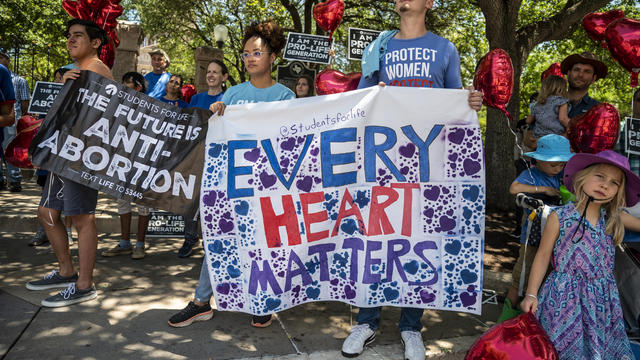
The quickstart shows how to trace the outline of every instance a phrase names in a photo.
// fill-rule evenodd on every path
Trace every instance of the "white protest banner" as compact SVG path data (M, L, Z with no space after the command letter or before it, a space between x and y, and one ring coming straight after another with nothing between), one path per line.
M223 117L210 119L202 181L200 207L207 264L218 309L261 314L275 313L309 301L334 300L365 307L388 305L461 311L479 314L481 310L485 199L484 155L477 115L468 105L468 90L385 87L376 87L333 95L269 103L228 106Z

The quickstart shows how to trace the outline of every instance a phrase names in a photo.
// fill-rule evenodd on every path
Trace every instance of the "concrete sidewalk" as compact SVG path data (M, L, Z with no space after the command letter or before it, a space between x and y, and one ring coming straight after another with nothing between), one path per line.
M346 304L335 302L319 302L302 305L278 314L278 319L267 329L255 329L250 326L250 315L241 313L216 312L212 320L179 329L169 327L166 320L190 300L196 285L203 254L200 246L191 258L181 260L176 256L183 239L175 238L148 239L147 258L133 261L129 256L106 258L98 256L94 277L99 293L98 299L66 308L52 309L40 307L40 301L56 291L29 291L24 286L27 281L40 277L57 266L51 246L33 248L26 245L36 228L35 211L40 196L36 185L25 182L25 191L17 194L0 191L0 203L4 211L0 218L0 331L0 358L5 359L34 359L44 357L58 359L245 359L256 358L279 359L342 359L339 351L356 313ZM447 359L461 359L474 340L493 324L501 309L501 305L484 304L481 316L442 311L425 311L422 321L425 326L423 337L430 358ZM397 324L399 308L384 308L382 325L375 341L358 359L403 359ZM100 200L98 217L99 252L113 246L118 240L119 225L115 211L115 202L106 198ZM503 293L510 280L510 275L485 272L485 287ZM77 261L77 245L73 245L72 252Z

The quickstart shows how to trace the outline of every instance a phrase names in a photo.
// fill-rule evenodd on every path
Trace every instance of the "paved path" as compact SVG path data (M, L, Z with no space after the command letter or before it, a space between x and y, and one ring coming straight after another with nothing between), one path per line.
M17 194L0 191L0 205L4 210L0 218L0 329L0 358L5 359L139 359L341 359L339 350L355 315L348 305L336 302L318 302L299 306L280 313L277 322L265 329L255 329L250 326L250 314L217 312L212 320L179 329L169 327L166 322L172 314L186 305L196 285L203 254L200 246L190 259L180 259L175 255L183 240L176 238L149 239L147 257L141 260L133 260L126 256L111 258L97 257L95 279L99 294L98 299L66 308L52 309L39 307L40 300L56 291L29 291L23 286L26 282L55 268L56 260L50 246L33 248L26 245L36 228L35 211L39 197L36 184L25 182L25 192ZM426 311L422 319L424 326L423 335L430 359L462 359L466 351L476 338L495 322L500 310L499 305L485 304L481 316L450 312ZM359 359L403 359L396 325L400 309L384 308L383 321L375 342ZM119 225L115 213L115 202L106 198L100 200L98 209L99 251L109 248L117 242ZM485 272L485 286L502 292L508 284L509 275ZM77 262L77 246L73 245L72 252Z

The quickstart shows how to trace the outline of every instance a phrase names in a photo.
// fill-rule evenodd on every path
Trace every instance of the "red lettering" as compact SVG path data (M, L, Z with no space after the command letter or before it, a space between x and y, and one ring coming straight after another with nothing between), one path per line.
M403 213L402 232L401 232L403 236L411 236L412 232L412 194L413 189L418 189L420 188L419 184L413 183L394 183L390 185L393 188L400 188L404 190L403 205Z
M380 235L383 230L385 235L394 233L393 227L384 209L392 204L399 198L399 194L394 190L388 187L377 186L373 186L372 189L371 203L369 216L368 235L371 236ZM382 195L387 196L386 200L382 203L379 203L378 197Z
M272 205L271 199L267 197L260 198L261 210L262 210L266 241L269 248L278 247L282 246L282 242L280 238L279 227L284 226L286 230L289 246L301 244L301 239L296 212L293 200L291 195L284 195L282 198L283 213L280 215L276 215Z
M306 193L300 194L300 198L306 233L307 241L312 242L324 239L329 237L329 229L323 231L312 233L311 230L311 224L323 222L328 220L328 214L326 210L309 214L309 204L322 203L324 200L324 192L315 192L313 193Z
M354 204L353 199L346 187L342 198L341 205L339 210L337 219L333 230L331 236L336 236L338 232L338 229L341 223L342 219L346 218L350 216L355 216L357 219L357 223L360 231L363 235L367 235L366 230L364 227L364 222L359 208ZM350 210L346 210L346 206L347 202L350 206Z

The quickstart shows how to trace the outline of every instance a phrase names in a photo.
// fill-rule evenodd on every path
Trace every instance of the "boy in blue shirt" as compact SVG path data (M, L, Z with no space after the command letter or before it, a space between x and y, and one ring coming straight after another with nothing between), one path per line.
M563 169L566 163L573 155L570 150L570 144L568 139L559 135L551 134L539 138L537 151L524 153L537 161L535 166L525 170L517 177L511 185L509 191L513 196L519 193L534 194L543 194L549 197L560 198L560 189ZM505 301L505 307L514 308L519 299L518 292L523 265L525 265L525 269L530 269L537 251L537 246L528 245L526 256L524 252L526 240L526 233L529 221L528 217L531 211L525 210L520 241L521 245L518 258L512 274L513 279ZM526 288L526 276L523 288Z

